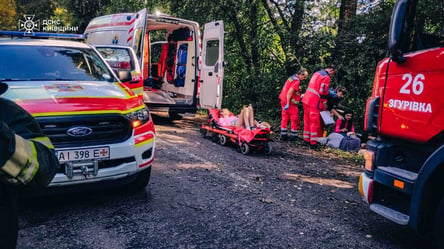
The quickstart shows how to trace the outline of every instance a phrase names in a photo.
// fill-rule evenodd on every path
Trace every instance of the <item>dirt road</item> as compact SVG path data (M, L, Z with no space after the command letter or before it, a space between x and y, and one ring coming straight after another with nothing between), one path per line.
M357 188L358 176L362 170L360 166L331 154L313 150L295 143L274 143L272 155L255 154L243 155L233 146L222 146L202 137L199 132L199 118L187 117L180 121L169 122L166 118L156 117L157 151L150 184L142 191L133 194L122 189L37 200L29 207L22 207L20 221L19 248L311 248L422 248L416 237L407 229L396 225L371 212L361 200Z

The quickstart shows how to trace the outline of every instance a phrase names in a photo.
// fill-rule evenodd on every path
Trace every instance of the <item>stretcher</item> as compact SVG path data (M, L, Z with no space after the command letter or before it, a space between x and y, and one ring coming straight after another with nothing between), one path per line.
M250 130L243 127L221 125L219 121L220 115L220 109L209 109L208 119L207 123L202 124L200 131L204 138L211 137L213 141L218 143L223 146L227 145L230 143L235 145L241 153L245 155L253 151L259 151L269 155L272 151L272 147L270 143L271 139L270 138L271 130L268 128L264 128L256 127Z

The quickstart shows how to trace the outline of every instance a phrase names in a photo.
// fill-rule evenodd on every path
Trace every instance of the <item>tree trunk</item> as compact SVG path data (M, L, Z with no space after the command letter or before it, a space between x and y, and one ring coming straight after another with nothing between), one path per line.
M341 0L340 12L338 24L338 34L339 34L344 31L342 29L344 24L349 20L355 17L356 16L357 4L357 0Z

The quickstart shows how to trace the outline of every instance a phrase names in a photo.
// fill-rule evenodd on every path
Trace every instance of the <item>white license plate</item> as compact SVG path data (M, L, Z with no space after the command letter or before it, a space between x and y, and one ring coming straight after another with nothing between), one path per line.
M110 157L110 151L109 147L99 147L95 148L76 149L70 150L56 150L56 155L59 161L59 162L74 161L90 160L99 159L105 159Z

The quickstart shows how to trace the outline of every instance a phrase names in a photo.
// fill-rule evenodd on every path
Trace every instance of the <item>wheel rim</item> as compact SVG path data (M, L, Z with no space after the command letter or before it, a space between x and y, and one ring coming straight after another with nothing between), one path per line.
M244 155L249 153L249 148L248 144L244 143L242 143L240 149L241 153L244 154Z
M227 141L227 137L223 135L219 135L219 141L221 145L226 145Z

